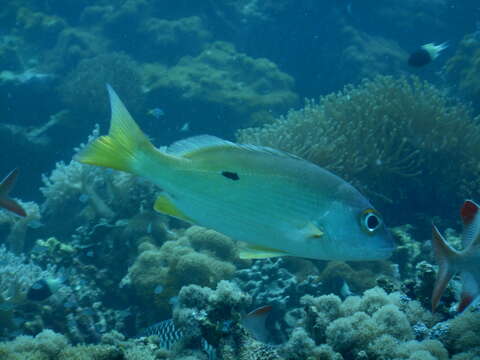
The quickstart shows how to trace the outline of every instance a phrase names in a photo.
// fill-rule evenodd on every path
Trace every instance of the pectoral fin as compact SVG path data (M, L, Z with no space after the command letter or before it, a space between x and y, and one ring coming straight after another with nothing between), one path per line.
M178 209L169 196L165 194L161 194L156 200L154 206L154 210L160 213L175 217L182 220L190 223L194 223L194 221L183 213L182 211Z
M275 257L286 256L290 255L286 252L281 250L262 246L258 245L250 245L248 244L240 248L239 255L240 259L262 259Z
M309 237L314 238L321 238L324 234L324 232L317 226L311 222L307 224L306 230Z

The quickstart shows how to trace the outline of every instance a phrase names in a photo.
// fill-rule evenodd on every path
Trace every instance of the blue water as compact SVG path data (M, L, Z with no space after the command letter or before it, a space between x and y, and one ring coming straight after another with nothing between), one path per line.
M448 105L465 107L469 124L477 127L480 111L480 76L477 64L480 59L480 6L478 1L428 0L338 0L334 1L302 0L261 1L257 0L160 1L150 0L6 0L0 8L0 178L16 167L21 172L11 195L25 202L32 201L40 206L40 217L24 227L20 235L13 230L19 220L3 220L0 224L0 244L44 269L50 264L71 273L66 281L68 288L87 286L94 295L82 300L78 291L64 297L69 309L81 303L84 309L90 309L90 302L103 301L102 312L116 311L126 318L122 323L109 322L105 331L114 329L132 337L153 323L170 318L172 305L176 304L180 285L156 284L151 294L154 309L145 310L146 298L138 287L118 287L130 268L138 259L138 245L146 239L159 248L168 237L178 238L186 225L176 220L167 220L150 212L157 190L143 180L133 180L124 187L116 187L113 172L89 174L87 189L70 184L54 201L42 191L42 175L49 176L59 161L70 163L77 147L86 142L98 123L101 135L108 131L109 111L106 83L114 88L144 132L160 147L190 136L208 134L235 141L237 129L266 125L305 105L304 99L318 99L380 75L398 78L414 76L429 82L444 96ZM422 260L435 264L429 252L430 222L460 229L458 210L466 196L478 199L478 171L462 170L443 181L427 183L437 174L426 161L420 171L407 180L410 188L401 193L404 178L386 179L395 191L383 192L385 187L372 188L381 178L370 179L363 173L340 172L370 197L391 227L411 224L415 245L415 260L398 254L381 270L369 264L368 277L396 263L403 272L395 289L408 292L400 282L415 278L415 265ZM20 303L12 316L19 321L0 334L3 341L21 333L36 335L42 328L38 325L28 328L24 323L38 314L38 304ZM416 67L408 66L408 57L427 43L448 43L448 48L432 56L427 64ZM299 285L311 267L320 278L327 264L309 261L302 265L280 265L297 276L298 284L289 288L299 292ZM64 333L70 310L63 309L58 317L43 313L45 327ZM37 242L52 237L76 250L50 253ZM99 336L85 330L82 336L65 335L73 342L99 342ZM323 282L333 284L330 290L340 296L344 282L356 282L340 277ZM288 331L281 333L277 327L272 336L278 345L286 341ZM251 266L227 256L222 260L239 269ZM441 159L447 164L457 161L460 147ZM444 320L453 316L446 308L456 301L452 291L443 311ZM358 295L376 284L373 280L351 290ZM275 313L280 327L289 328L285 319L279 320L288 309L284 308ZM294 297L280 306L297 307L300 296ZM218 279L197 283L215 288L222 275ZM212 256L212 251L192 246L195 250ZM427 308L429 299L418 296L418 300ZM351 127L361 126L352 113ZM103 200L101 205L91 203L97 195ZM447 141L456 135L451 132L443 134ZM425 132L412 142L422 143ZM355 264L353 273L363 268Z

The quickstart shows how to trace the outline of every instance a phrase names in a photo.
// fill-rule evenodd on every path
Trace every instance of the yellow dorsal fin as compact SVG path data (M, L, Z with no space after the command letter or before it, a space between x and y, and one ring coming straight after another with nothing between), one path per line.
M194 223L194 221L183 213L181 210L179 210L169 197L165 194L161 194L156 200L154 206L154 210L161 213L180 219L187 222Z
M177 141L168 147L166 151L169 154L177 156L182 156L188 158L202 151L212 148L216 148L220 147L236 149L238 151L245 151L263 153L276 156L300 159L296 156L282 151L267 147L248 144L239 144L210 135L199 135Z
M266 247L258 245L245 244L241 249L240 247L239 256L242 259L262 259L274 257L286 256L290 255L288 253L282 250Z
M199 150L217 146L231 146L235 147L237 145L229 141L221 139L217 137L209 135L200 135L191 137L185 139L179 140L168 146L167 151L170 154L178 156L184 156L195 152Z

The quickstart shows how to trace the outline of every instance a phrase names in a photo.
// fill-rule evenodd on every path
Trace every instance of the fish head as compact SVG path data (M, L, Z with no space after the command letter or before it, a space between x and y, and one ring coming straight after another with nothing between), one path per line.
M326 234L325 239L331 258L337 260L360 261L385 259L391 256L394 249L394 243L393 238L385 224L382 215L372 206L368 200L364 197L354 188L349 186L348 191L331 203L328 211L320 222Z

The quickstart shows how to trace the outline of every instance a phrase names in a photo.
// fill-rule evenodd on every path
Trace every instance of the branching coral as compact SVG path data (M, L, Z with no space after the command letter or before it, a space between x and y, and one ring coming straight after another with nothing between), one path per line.
M439 90L415 77L395 79L387 76L380 76L370 80L365 80L358 87L348 86L341 92L323 97L318 102L308 101L303 109L294 111L263 127L240 130L237 135L239 142L264 145L293 153L335 172L385 203L395 203L396 209L409 214L413 212L442 210L450 212L453 204L459 203L464 196L477 193L480 187L472 181L479 172L476 159L480 142L480 128L472 119L468 108L460 104L454 104ZM433 198L436 203L434 209L430 206Z

